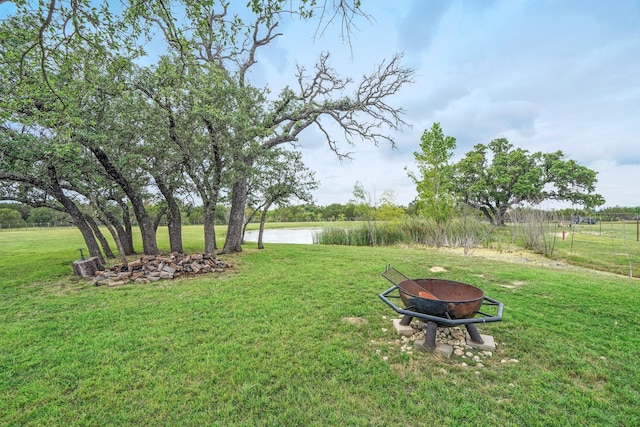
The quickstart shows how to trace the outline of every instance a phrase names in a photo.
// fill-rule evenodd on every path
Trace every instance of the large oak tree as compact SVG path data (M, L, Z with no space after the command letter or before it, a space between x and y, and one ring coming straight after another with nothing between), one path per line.
M492 140L488 145L478 144L455 165L451 183L454 194L463 202L472 207L480 210L493 225L504 225L505 215L510 207L522 203L537 204L545 200L567 201L590 208L598 206L604 203L603 197L595 192L596 172L570 159L561 151L551 153L531 152L527 150L515 147L504 138Z

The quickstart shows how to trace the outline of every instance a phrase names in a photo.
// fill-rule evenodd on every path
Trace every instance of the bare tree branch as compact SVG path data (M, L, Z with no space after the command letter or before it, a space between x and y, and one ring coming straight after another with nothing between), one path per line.
M340 159L349 158L351 153L342 151L339 146L339 142L328 128L329 124L337 125L341 130L345 142L351 146L359 139L371 141L377 146L380 142L388 142L395 148L395 143L391 136L382 130L394 131L408 125L402 118L403 110L392 106L388 103L389 98L398 93L402 86L413 81L414 70L400 66L402 55L397 53L390 61L379 64L371 74L364 76L351 97L341 96L353 81L347 78L341 78L328 64L329 54L323 54L316 65L314 75L308 75L304 67L298 67L298 94L284 90L280 103L272 115L272 124L276 129L274 135L263 144L266 149L287 142L295 141L303 130L314 124L322 132L329 147ZM328 123L323 123L324 118Z

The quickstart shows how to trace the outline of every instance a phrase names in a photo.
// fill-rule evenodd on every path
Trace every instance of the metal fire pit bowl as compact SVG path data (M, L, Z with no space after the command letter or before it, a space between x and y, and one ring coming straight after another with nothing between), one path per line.
M481 289L464 283L439 279L409 279L393 268L388 267L381 275L395 285L378 296L396 312L405 315L399 324L408 325L414 317L424 320L427 324L427 334L424 347L435 348L435 338L438 325L449 327L465 325L472 341L480 344L484 343L474 323L484 323L502 321L503 303L485 296ZM399 307L390 300L394 298L400 299L405 307ZM496 313L492 315L481 311L483 306Z
M484 298L484 294L482 290L470 285L453 281L437 279L413 279L415 280L404 281L398 284L399 293L405 307L414 307L415 311L420 313L452 319L471 318L482 305ZM438 299L425 298L418 296L426 291L438 297Z

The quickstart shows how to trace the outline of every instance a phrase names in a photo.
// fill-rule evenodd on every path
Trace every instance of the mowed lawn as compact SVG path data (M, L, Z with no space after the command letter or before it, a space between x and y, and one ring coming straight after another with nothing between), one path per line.
M451 426L636 426L640 424L640 289L638 280L572 267L552 267L461 256L433 249L397 247L383 248L269 244L260 252L250 243L241 254L225 257L235 268L223 274L142 285L98 287L72 276L70 263L80 255L77 249L85 245L75 229L0 231L0 425L85 425L360 426L436 425ZM377 297L391 285L379 275L388 263L412 277L438 277L470 283L505 304L503 321L479 326L482 333L493 335L499 347L480 369L461 357L445 359L430 353L403 353L390 321L396 314ZM188 227L184 232L190 252L201 248L200 227ZM354 324L344 320L351 317L366 319L366 324ZM447 272L430 273L433 266L443 267Z

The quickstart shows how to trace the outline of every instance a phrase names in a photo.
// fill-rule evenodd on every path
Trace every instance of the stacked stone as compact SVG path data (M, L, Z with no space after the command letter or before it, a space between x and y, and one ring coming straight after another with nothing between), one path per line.
M144 255L136 260L126 264L122 263L113 266L105 271L97 272L93 282L97 286L105 285L112 286L118 286L133 282L142 284L154 282L164 279L173 279L185 275L221 272L232 267L229 263L216 259L212 254L193 254L189 255L178 253L172 253L168 256L160 256Z

